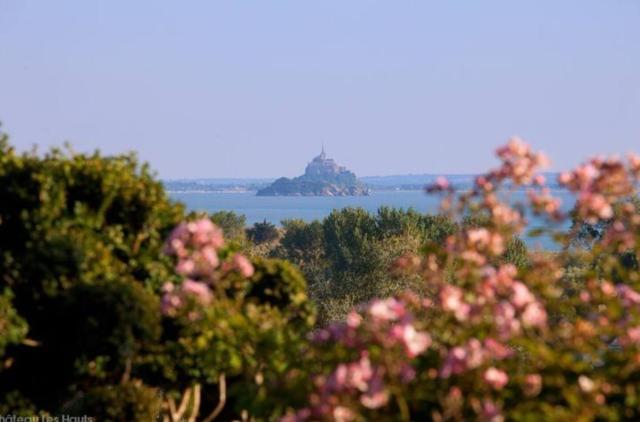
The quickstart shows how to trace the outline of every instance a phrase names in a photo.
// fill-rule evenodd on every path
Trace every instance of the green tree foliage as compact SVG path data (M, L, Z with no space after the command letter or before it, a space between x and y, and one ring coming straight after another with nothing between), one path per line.
M256 222L251 228L247 229L247 235L250 240L256 244L261 244L273 242L279 238L280 234L277 227L273 224L265 220L261 222Z
M502 261L506 263L510 263L514 265L518 268L523 268L529 265L530 262L528 250L524 241L518 237L514 236L507 243L505 247L505 251L502 257Z
M72 395L72 390L94 378L121 377L140 348L140 341L150 341L159 334L158 301L152 293L173 272L161 252L165 237L182 217L182 207L169 201L162 187L145 165L140 166L133 155L104 157L99 154L76 154L55 149L42 155L34 153L16 153L4 135L0 148L0 288L14 291L13 306L28 327L28 341L6 351L11 365L0 374L0 395L16 390L42 409L54 409Z
M126 382L120 384L99 386L91 389L77 402L65 409L69 414L86 415L101 421L116 422L141 421L158 421L161 414L162 396L159 390L142 385L138 382Z
M232 240L243 241L246 235L246 216L238 214L232 211L218 211L210 214L210 219L223 230L226 239Z
M216 287L215 301L201 305L189 300L182 313L173 316L160 313L166 296L163 285L181 285L184 273L165 252L168 234L185 218L182 206L171 201L153 174L132 155L110 157L53 150L44 154L15 152L4 135L0 141L0 328L0 413L25 415L46 414L86 414L101 420L124 421L150 421L159 415L173 421L215 413L220 403L219 420L239 419L242 409L261 416L283 414L286 404L271 392L283 389L283 373L296 367L296 357L314 323L314 310L307 298L305 281L296 269L286 262L263 259L251 263L238 257L244 242L228 242L213 254L218 273L209 281ZM244 231L244 218L231 213L218 213L213 216L233 237ZM272 236L259 225L260 239ZM252 269L248 278L238 274Z
M407 253L417 253L423 245L430 243L442 243L447 236L456 230L456 225L445 216L421 214L412 209L406 210L382 207L374 215L360 208L347 208L333 211L325 220L306 223L301 220L283 221L284 234L274 255L290 260L300 266L309 282L311 296L318 305L320 323L341 318L354 306L375 297L385 297L413 285L417 278L391 275L389 271L396 259Z
M8 345L19 343L25 338L27 331L26 321L18 314L12 304L13 294L10 289L6 288L0 295L0 358L2 358Z

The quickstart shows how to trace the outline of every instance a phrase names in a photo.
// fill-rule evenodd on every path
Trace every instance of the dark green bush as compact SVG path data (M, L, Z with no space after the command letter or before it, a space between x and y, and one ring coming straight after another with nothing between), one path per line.
M276 241L279 238L280 234L277 227L273 224L265 220L262 222L256 222L253 226L249 228L246 232L249 239L256 244L260 244L272 242Z
M5 292L0 304L4 318L10 319L4 341L16 342L28 329L27 338L23 343L7 349L5 370L0 373L0 403L20 403L11 397L23 397L39 410L55 412L58 407L92 384L119 380L131 371L146 342L153 342L160 334L159 304L154 292L173 272L170 263L161 250L168 232L183 218L182 206L170 201L161 185L145 165L139 165L134 155L107 157L98 154L78 154L55 149L43 154L17 152L9 146L7 137L3 134L0 144L0 287L4 292L12 291L15 296L11 302Z
M87 415L94 418L98 421L113 422L148 422L160 420L162 400L162 394L156 389L147 387L138 382L128 382L123 384L99 386L90 390L78 401L75 409L69 409L71 414L79 416Z

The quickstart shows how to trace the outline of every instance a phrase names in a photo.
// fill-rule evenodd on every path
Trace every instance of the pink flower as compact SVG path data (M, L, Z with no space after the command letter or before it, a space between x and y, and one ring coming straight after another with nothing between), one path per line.
M450 186L449 182L448 181L445 177L439 176L436 180L436 185L439 189L444 190L448 189Z
M188 223L189 232L192 234L192 238L195 246L203 246L208 244L217 249L223 246L224 240L222 230L212 223L210 219L206 218L203 218L198 220Z
M304 422L308 421L312 417L312 413L311 409L307 408L303 408L294 414L288 414L280 418L278 422Z
M362 405L370 409L376 409L381 407L387 404L388 400L388 392L385 390L381 390L379 391L374 391L368 392L362 395L360 400Z
M603 281L600 286L602 291L604 295L608 296L612 296L616 294L616 288L612 283L607 281ZM617 292L620 294L620 291Z
M484 191L489 192L493 190L493 184L490 182L488 180L485 176L479 176L475 179L475 183L477 187Z
M355 420L356 416L354 412L348 408L344 406L336 406L333 411L333 417L335 422L349 422Z
M591 184L594 179L599 176L599 171L592 163L588 163L580 166L575 170L575 174L580 181L582 186L586 186Z
M459 321L463 321L467 320L471 309L470 305L464 302L462 297L464 292L458 287L449 285L445 285L440 292L440 299L443 309L447 311L453 312L455 316Z
M486 358L485 350L484 352L481 342L477 339L473 337L467 344L465 348L466 349L465 364L466 368L471 369L478 367L483 364Z
M451 187L449 181L445 178L441 176L439 176L433 184L427 186L425 190L429 193L432 193L443 192L451 190Z
M376 409L381 407L387 404L389 396L388 392L383 385L382 380L379 376L375 376L369 384L368 389L360 398L362 405L370 409Z
M467 231L467 235L470 243L475 244L483 245L483 246L488 244L490 240L490 233L487 229L483 228L479 228L477 229L471 229Z
M188 228L186 223L181 223L174 228L169 237L165 245L164 252L169 255L182 256L186 255L185 243L188 240L189 234Z
M512 264L504 264L499 267L497 271L494 267L490 266L486 266L483 270L483 279L491 285L495 287L499 286L502 287L511 287L514 282L514 278L517 273L516 267Z
M494 320L497 328L502 339L508 338L520 331L520 323L515 317L516 312L513 306L508 301L502 301L495 306L493 312Z
M193 274L195 270L195 262L191 259L181 259L178 263L176 267L176 272L179 274L188 276Z
M558 182L563 185L568 185L573 180L573 176L570 172L564 171L558 176Z
M507 384L509 379L508 375L504 371L491 367L484 372L483 377L484 381L488 383L493 389L499 390L503 388Z
M640 156L636 154L630 153L628 156L629 165L632 172L635 176L636 177L640 177Z
M348 366L348 387L354 387L361 391L367 391L369 387L368 383L372 378L374 374L369 359L365 355L360 361L352 363Z
M524 384L523 388L525 395L531 397L536 396L540 393L542 385L542 377L538 374L529 374L525 376Z
M452 375L460 374L466 370L466 363L467 353L465 349L459 346L457 346L449 350L442 367L440 371L440 376L443 378L448 378Z
M206 265L210 267L211 269L216 268L219 264L219 260L218 255L215 248L211 246L206 246L201 249L201 258L205 261Z
M596 223L598 219L609 219L613 217L613 209L606 199L603 195L586 192L582 192L578 198L578 208L582 216L584 216L589 223L594 224Z
M535 298L529 290L526 285L518 281L515 281L512 286L511 303L518 309L522 308L535 300Z
M546 183L546 179L545 176L541 175L536 175L533 180L533 183L536 185L541 186L545 184Z
M522 319L523 323L526 327L538 327L540 328L546 326L547 320L547 314L544 308L541 303L537 302L533 302L528 305L522 315Z
M640 344L640 326L635 326L627 329L625 336L621 338L621 342L623 345Z
M628 307L640 304L640 294L627 285L625 284L621 284L616 286L616 290L618 295L623 301L624 305Z
M401 341L409 358L413 358L426 350L431 344L431 338L427 333L423 333L416 331L413 325L406 323L393 326L391 332L391 336Z
M513 156L517 157L521 157L526 155L530 151L530 147L520 138L514 135L508 142L506 146L501 147L496 150L497 155L502 158L509 158Z
M240 254L235 254L232 259L232 263L234 268L245 278L248 278L254 275L255 270L251 262L244 255Z
M347 316L346 321L348 327L352 328L356 328L361 325L362 320L362 316L356 312L355 311L351 311Z
M561 201L559 198L554 198L551 194L549 188L545 188L539 193L532 190L527 192L532 207L535 213L545 213L554 217L559 218Z
M489 353L492 358L500 360L507 358L513 355L513 351L507 346L498 341L491 338L484 339L484 346L485 350Z
M516 210L504 204L494 204L490 209L493 219L497 224L502 225L508 225L515 226L521 223L522 217L520 213Z
M191 280L188 279L183 282L181 286L181 290L185 293L196 297L199 302L203 304L209 304L213 297L212 293L209 287L204 283Z
M377 299L371 302L368 311L369 313L374 319L382 321L394 321L399 319L405 315L406 311L404 305L394 298L389 298L383 300Z
M581 291L579 295L580 300L585 303L587 303L591 300L591 296L589 292L585 291Z
M504 249L504 242L502 236L496 233L491 232L485 228L479 228L475 229L471 229L467 231L467 237L470 245L481 250L487 250L493 254L498 255L502 253Z
M177 294L173 293L165 293L162 298L161 303L161 314L171 316L175 314L177 310L182 306L182 300Z
M482 420L490 422L503 422L504 419L498 406L494 402L489 400L485 400L482 404Z

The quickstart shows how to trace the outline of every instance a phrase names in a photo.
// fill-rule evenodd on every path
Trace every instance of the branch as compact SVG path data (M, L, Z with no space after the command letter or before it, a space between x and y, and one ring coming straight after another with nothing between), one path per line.
M187 388L184 392L179 406L175 415L172 415L173 419L175 422L179 422L187 409L188 402L189 396L191 393L191 388Z
M225 375L223 372L219 377L219 401L212 413L207 416L202 422L212 422L222 411L226 402L226 380Z
M201 394L201 385L197 383L194 387L193 392L193 400L191 416L189 417L188 422L195 422L197 417L199 413Z
M131 373L132 367L132 361L131 357L128 357L125 363L125 370L121 378L121 384L123 384L129 381Z

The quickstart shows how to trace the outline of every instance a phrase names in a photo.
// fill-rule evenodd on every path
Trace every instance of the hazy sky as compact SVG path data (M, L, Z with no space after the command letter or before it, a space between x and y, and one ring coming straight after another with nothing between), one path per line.
M360 175L415 173L471 173L494 164L493 149L511 135L518 134L552 156L556 169L574 164L591 154L640 150L640 0L425 1L322 0L312 1L98 1L0 0L0 119L18 147L58 145L68 139L78 151L98 148L108 153L135 150L163 177L255 177L299 174L324 143L328 154Z

